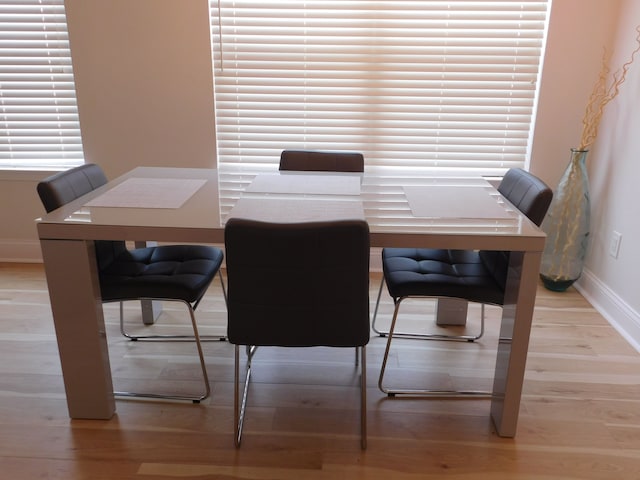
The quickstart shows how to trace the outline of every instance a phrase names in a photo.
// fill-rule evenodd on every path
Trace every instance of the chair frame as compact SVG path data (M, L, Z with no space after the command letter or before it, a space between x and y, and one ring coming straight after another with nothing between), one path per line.
M234 443L237 449L241 446L243 428L244 424L251 373L251 369L253 357L257 351L258 346L245 346L247 359L242 391L241 392L240 371L240 347L243 345L235 345L234 358ZM361 449L365 450L367 446L366 377L366 346L356 347L356 366L360 365L360 421ZM361 357L361 361L357 360Z
M191 337L187 337L195 340L204 384L204 389L203 393L196 395L186 395L164 394L124 391L114 391L115 397L127 397L157 399L190 401L196 405L210 396L211 389L207 372L201 338L198 329L195 316L195 306L193 306L187 301L179 299L148 297L136 298L128 300L122 299L102 302L105 303L119 303L120 318L122 319L125 301L153 300L157 301L176 302L182 303L186 305L188 309L192 327L195 334Z
M402 338L431 340L462 341L473 342L479 339L484 335L485 329L485 303L481 303L481 319L480 330L477 334L457 335L450 335L430 333L394 332L381 330L376 327L377 314L383 289L386 282L383 275L379 288L372 321L372 330L381 337L387 337L391 332L395 337ZM406 299L426 299L430 298L437 299L443 297L409 296L402 296L404 297L393 298L394 306L393 318L397 317L400 307L401 302Z
M397 389L387 388L384 384L384 379L387 363L392 341L394 337L415 339L442 340L454 341L457 340L466 340L473 343L473 340L468 340L461 336L454 337L443 335L427 335L404 333L395 333L395 329L399 311L399 307L402 300L413 297L400 297L398 300L394 299L395 307L390 327L388 332L386 332L387 340L386 345L378 381L378 387L381 392L385 393L388 397L403 396L438 397L470 397L483 398L492 396L492 392L483 390L458 390L436 389ZM480 337L484 332L485 303L480 303L481 307L482 327ZM414 297L423 299L429 297Z
M123 308L120 308L120 331L122 335L132 341L195 341L195 335L154 334L140 335L129 334L124 325L124 317ZM199 337L201 342L212 341L226 341L228 336L224 335L200 335ZM219 269L216 275L219 277L223 293L226 306L227 298L226 289L223 277ZM204 296L204 294L191 305L194 312ZM176 301L170 299L164 301ZM162 300L153 298L152 300Z

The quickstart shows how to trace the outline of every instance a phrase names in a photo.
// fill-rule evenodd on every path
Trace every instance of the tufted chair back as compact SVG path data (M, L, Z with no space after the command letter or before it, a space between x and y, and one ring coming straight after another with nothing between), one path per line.
M315 151L293 150L284 150L281 154L279 170L300 171L364 172L364 158L361 153L351 152L331 152Z
M553 195L552 190L541 180L532 174L520 168L511 168L504 176L498 188L499 192L534 223L538 226L542 223L552 199ZM491 274L503 291L505 290L509 261L509 253L500 251L480 251L480 258L486 268Z
M276 224L233 218L226 223L225 232L228 284L228 337L230 342L245 345L284 346L361 346L367 344L369 336L369 230L365 221L344 221L289 224Z
M107 179L101 168L95 164L85 164L66 171L60 172L44 179L37 186L37 192L46 211L50 212L106 184ZM114 259L126 250L126 245L124 241L109 241L101 240L95 242L96 254L99 269L102 270L111 265Z

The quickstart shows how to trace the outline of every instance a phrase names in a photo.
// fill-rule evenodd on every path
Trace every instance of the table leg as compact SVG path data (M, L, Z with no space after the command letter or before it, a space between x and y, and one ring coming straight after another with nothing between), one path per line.
M503 308L491 404L491 415L499 437L514 437L516 433L526 362L536 294L541 256L541 252L511 252L509 270L505 295L505 303Z
M153 325L159 316L162 312L162 304L160 301L152 300L141 300L141 312L143 323L146 325Z
M160 301L148 300L141 300L141 311L143 323L146 325L153 325L162 312L162 304ZM144 241L135 241L134 244L135 248L143 248L149 246L156 246L158 242Z
M115 403L97 269L94 245L91 241L55 240L41 239L41 245L63 376L70 418L110 419L115 411Z
M437 300L436 324L440 326L454 326L452 325L462 326L466 325L468 307L468 303L465 299L448 298L442 297Z

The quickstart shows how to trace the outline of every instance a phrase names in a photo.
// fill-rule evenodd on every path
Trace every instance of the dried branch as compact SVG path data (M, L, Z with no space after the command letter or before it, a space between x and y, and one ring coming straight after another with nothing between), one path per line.
M637 45L636 49L632 52L630 59L613 75L610 85L607 86L607 79L610 71L607 65L606 59L606 55L603 54L602 68L589 99L582 121L583 127L579 149L584 150L588 149L593 143L597 135L600 122L606 105L618 95L620 87L624 82L628 71L635 58L636 54L640 51L640 24L636 28L637 35L635 39Z

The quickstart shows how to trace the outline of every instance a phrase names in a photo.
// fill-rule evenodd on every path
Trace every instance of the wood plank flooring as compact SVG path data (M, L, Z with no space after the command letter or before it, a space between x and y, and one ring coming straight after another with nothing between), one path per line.
M9 479L253 479L313 480L356 479L523 479L528 480L609 479L640 479L640 356L574 289L558 295L539 287L517 435L513 440L496 436L489 418L489 399L387 399L376 387L385 340L373 335L368 348L368 450L360 450L357 376L352 349L261 349L257 353L242 448L236 451L233 444L233 347L225 342L206 342L205 349L213 393L202 405L117 399L117 415L109 421L69 420L44 274L41 265L0 263L0 476ZM490 389L500 309L490 308L486 334L477 344L398 340L390 358L389 382L408 385L450 385ZM200 388L194 344L130 342L119 335L117 305L105 305L115 389L196 391ZM224 332L225 311L220 288L216 281L196 313L205 333ZM183 307L167 304L157 326L140 327L137 304L127 305L127 323L134 329L179 329L174 324L189 325ZM406 305L403 323L407 328L433 328L431 303ZM392 307L389 297L384 297L380 320L389 320ZM372 312L380 277L374 274L371 283Z

